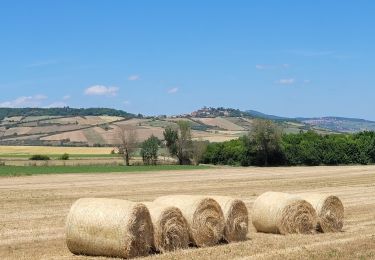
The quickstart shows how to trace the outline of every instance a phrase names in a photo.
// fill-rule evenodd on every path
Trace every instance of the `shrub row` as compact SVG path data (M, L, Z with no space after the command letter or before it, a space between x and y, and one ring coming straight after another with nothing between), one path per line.
M202 162L209 164L238 165L246 166L253 165L262 166L266 164L271 165L336 165L359 164L370 164L375 163L375 132L366 131L354 134L343 134L321 135L312 131L295 134L283 134L277 144L273 146L273 149L265 150L259 149L259 145L246 136L239 139L220 143L213 143L209 144L206 151L203 156Z

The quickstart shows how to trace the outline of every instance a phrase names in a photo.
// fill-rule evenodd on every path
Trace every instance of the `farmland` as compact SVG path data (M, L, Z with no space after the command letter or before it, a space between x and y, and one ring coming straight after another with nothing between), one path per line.
M256 233L251 224L248 236L248 241L202 249L192 249L161 255L155 255L144 259L286 259L303 259L307 258L326 259L373 259L375 255L375 166L343 166L336 167L229 168L197 169L180 171L175 169L167 171L127 173L67 174L56 174L14 177L0 177L0 196L2 200L0 215L2 219L0 237L0 259L14 258L19 259L93 259L82 256L73 256L66 247L64 237L64 229L65 219L72 203L77 199L83 197L101 197L127 199L137 201L150 201L161 195L180 194L197 194L230 195L244 200L250 212L255 198L262 193L269 190L299 193L311 191L336 194L343 201L345 208L345 222L343 232L331 234L303 235L290 235L286 236Z
M163 132L166 127L175 127L179 120L188 121L192 128L193 139L200 140L207 140L213 142L220 142L235 139L248 133L252 128L253 122L253 118L246 116L236 116L232 115L226 116L209 115L205 117L184 117L180 116L137 118L133 116L124 117L118 116L93 115L87 116L74 116L63 115L59 116L15 116L5 117L0 123L0 145L47 146L74 146L78 147L87 146L112 146L118 142L118 128L124 126L136 130L138 142L142 142L152 135L163 139ZM284 120L278 123L287 133L296 133L310 128L307 124ZM332 132L328 129L314 128L316 130L324 134Z

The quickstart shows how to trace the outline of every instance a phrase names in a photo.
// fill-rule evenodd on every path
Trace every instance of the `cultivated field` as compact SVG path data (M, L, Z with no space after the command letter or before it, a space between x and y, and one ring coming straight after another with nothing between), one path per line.
M0 158L2 154L10 155L25 154L61 154L65 153L72 154L109 154L114 149L110 147L61 147L41 146L0 146Z
M0 177L0 196L1 200L0 215L0 259L97 259L80 256L73 256L66 247L64 239L64 223L71 204L80 197L103 197L127 199L138 201L152 200L158 196L173 194L198 194L229 195L243 199L251 212L252 203L259 194L270 190L300 193L310 191L333 193L339 196L344 203L346 216L343 232L332 234L302 235L290 235L286 236L256 233L252 225L248 234L249 241L203 249L191 249L163 255L155 255L145 259L304 259L308 258L323 259L375 259L375 166L351 166L347 167L239 168L217 168L204 170L152 172L143 173L81 174L42 175L21 177Z

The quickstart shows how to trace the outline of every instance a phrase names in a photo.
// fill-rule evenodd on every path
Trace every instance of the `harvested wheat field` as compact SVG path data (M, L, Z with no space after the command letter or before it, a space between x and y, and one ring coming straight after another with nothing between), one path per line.
M83 256L74 256L66 246L64 231L65 221L72 203L82 197L116 198L137 201L151 201L160 196L176 194L215 195L225 195L244 200L249 211L249 230L246 241L205 248L195 248L146 257L145 259L302 259L310 258L321 259L375 259L375 166L349 166L342 167L220 168L204 170L122 174L66 174L0 178L0 259L97 259ZM342 232L334 233L320 233L313 235L292 234L284 235L256 233L251 220L253 202L261 194L270 190L279 192L298 193L311 192L333 194L340 198L345 208L345 217Z

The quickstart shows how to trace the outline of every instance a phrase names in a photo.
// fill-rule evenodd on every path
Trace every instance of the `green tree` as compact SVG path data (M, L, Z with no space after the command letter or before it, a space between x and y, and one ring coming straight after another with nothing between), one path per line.
M177 157L178 161L180 165L191 164L192 150L192 146L191 127L188 121L177 121L178 127L177 129L171 127L167 127L164 132L164 137L169 153L173 156Z
M195 165L199 165L199 164L201 161L206 150L207 150L208 143L209 142L200 140L198 141L194 141L192 145L192 155L193 161Z
M158 152L160 141L158 138L153 135L151 135L148 139L143 142L141 148L141 154L143 161L145 165L156 165L157 163L158 156Z
M277 161L280 160L281 152L281 131L279 127L271 121L267 120L256 119L253 123L253 128L249 135L251 148L255 150L257 157L258 164L262 165L267 166L271 163L273 164L277 164Z

